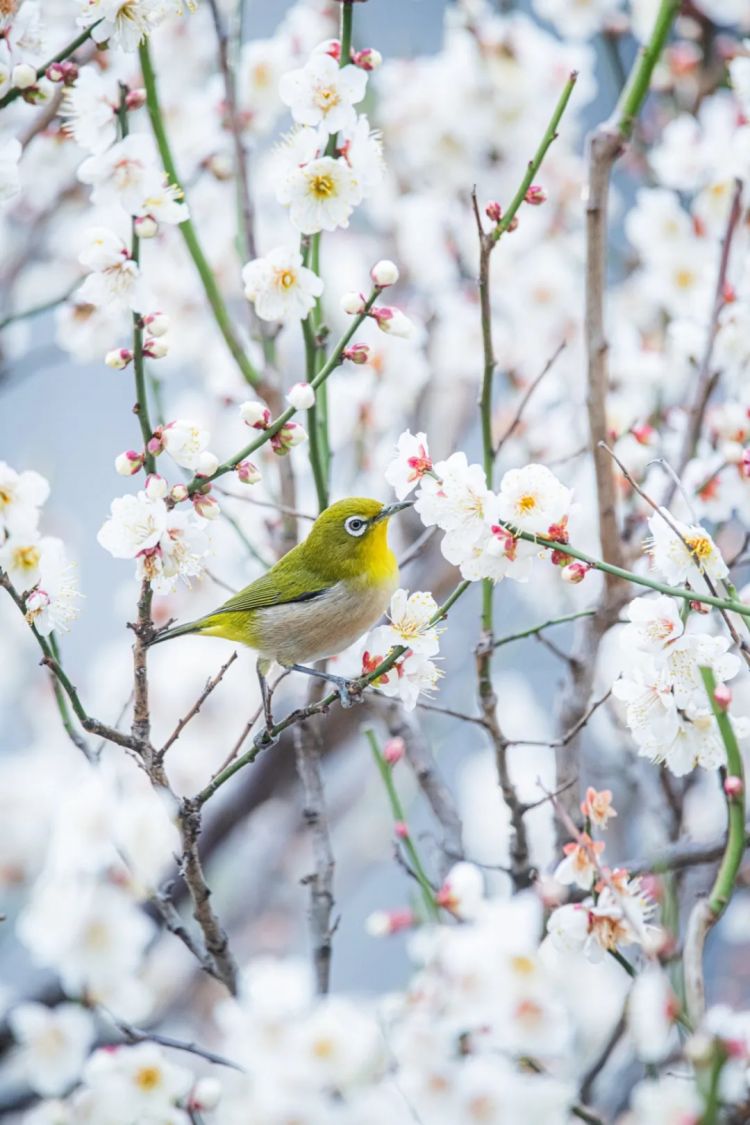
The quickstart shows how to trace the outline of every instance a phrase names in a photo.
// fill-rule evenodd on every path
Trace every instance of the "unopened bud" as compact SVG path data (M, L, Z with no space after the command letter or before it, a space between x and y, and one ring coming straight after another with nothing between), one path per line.
M143 317L142 322L144 327L152 337L159 337L164 335L168 329L169 325L169 319L167 315L159 310Z
M352 291L344 294L341 299L341 307L344 312L351 315L356 315L364 312L365 300L364 295Z
M732 696L730 688L725 683L721 683L716 686L713 695L714 699L717 705L721 710L726 711L731 704Z
M143 107L146 102L146 92L144 88L136 88L128 92L125 100L126 108L130 111L134 111Z
M584 579L590 567L579 561L577 561L564 566L560 573L562 580L570 584L578 584Z
M143 466L144 458L143 454L133 450L129 450L122 453L117 456L114 463L116 472L120 475L125 476L131 476L137 474Z
M34 86L37 81L36 69L28 63L19 63L13 68L11 76L11 83L14 88L21 90L25 90Z
M712 1036L703 1031L699 1030L688 1038L684 1046L684 1053L687 1060L697 1067L706 1067L714 1060L715 1042Z
M389 739L385 744L383 751L383 756L385 760L389 765L394 766L404 757L405 751L405 743L403 738L397 736Z
M253 463L248 460L245 460L238 463L235 468L238 478L242 483L251 485L258 483L261 479L261 473Z
M541 185L532 184L527 190L524 197L525 203L535 206L542 205L547 199L547 193Z
M76 80L78 76L78 67L74 62L66 61L52 63L45 72L45 77L50 81L54 83L62 82L66 85L72 85Z
M365 48L352 54L352 61L355 65L368 72L376 69L382 64L383 60L382 54L374 48Z
M287 393L286 398L290 405L296 410L303 410L310 409L315 403L315 391L311 384L307 382L297 382Z
M646 423L634 425L631 430L633 437L642 445L648 445L652 444L655 435L655 431L653 427Z
M394 821L394 833L398 839L406 839L410 836L408 825L403 821Z
M744 793L744 784L742 779L738 776L729 776L725 778L723 787L727 798L734 799L742 797Z
M689 604L691 611L704 615L710 614L711 610L710 606L702 602L691 600Z
M127 367L131 362L133 358L133 352L126 348L110 350L105 356L104 361L107 366L115 370L121 370Z
M357 365L362 365L367 363L369 359L369 347L365 344L358 343L346 348L342 352L342 358L351 362Z
M168 354L169 346L166 340L162 336L161 338L147 337L144 342L143 347L144 356L155 360L163 358Z
M315 53L324 53L328 55L338 62L341 56L341 45L339 39L331 39L323 42L315 49Z
M511 233L517 229L519 225L520 220L516 215L508 225L507 230L508 233Z
M205 162L205 166L210 173L219 181L226 181L231 179L234 174L234 169L233 162L227 154L215 153L210 156Z
M407 338L411 335L413 327L412 323L406 315L399 309L394 307L385 306L372 309L370 314L376 321L379 328L387 334L403 338Z
M195 493L192 498L195 511L202 517L208 520L212 520L218 517L220 513L220 509L218 503L213 498L202 493Z
M197 1081L189 1098L188 1108L195 1112L210 1112L218 1106L222 1096L222 1086L220 1081L213 1077L202 1077Z
M257 400L250 400L241 404L239 408L241 417L245 424L252 428L263 430L267 429L271 419L271 414L270 410Z
M213 476L219 465L219 459L215 454L209 451L205 451L199 454L196 470L197 475L208 477Z
M303 427L296 423L290 421L285 424L279 432L272 437L271 441L271 445L273 452L280 456L286 455L291 449L307 440L307 434Z
M158 232L159 228L158 223L152 215L137 216L134 220L135 233L139 239L152 239Z
M163 432L162 427L158 427L154 432L147 444L147 449L150 454L154 456L158 456L164 451Z
M741 475L746 478L750 478L750 446L743 451L740 463Z
M169 495L172 502L176 504L185 501L189 496L189 488L184 484L177 484L172 487Z
M502 216L502 207L498 201L489 201L485 208L485 213L490 220L495 223L500 223Z
M399 270L395 263L390 260L384 259L377 262L371 269L370 274L372 280L375 286L381 289L395 284L399 278Z
M149 499L156 500L162 499L166 496L168 489L167 481L160 475L156 473L152 473L147 476L145 487L145 491Z

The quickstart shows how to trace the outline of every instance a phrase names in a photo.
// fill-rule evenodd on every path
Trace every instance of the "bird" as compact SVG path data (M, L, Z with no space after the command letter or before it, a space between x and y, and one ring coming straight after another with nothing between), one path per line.
M352 497L330 504L316 519L306 539L290 550L267 572L210 613L194 621L163 630L152 639L151 645L186 635L219 637L246 645L258 653L257 669L267 726L273 725L266 677L274 661L287 670L302 672L334 683L343 706L352 703L347 679L308 666L343 651L371 628L383 614L398 583L398 563L386 539L389 518L412 505L407 501L386 505L374 499Z

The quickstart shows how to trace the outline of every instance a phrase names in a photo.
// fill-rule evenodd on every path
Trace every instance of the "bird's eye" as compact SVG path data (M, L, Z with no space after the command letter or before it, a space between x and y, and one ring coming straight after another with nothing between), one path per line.
M347 518L345 522L345 530L351 535L357 537L362 535L366 529L367 525L367 521L360 517L355 516Z

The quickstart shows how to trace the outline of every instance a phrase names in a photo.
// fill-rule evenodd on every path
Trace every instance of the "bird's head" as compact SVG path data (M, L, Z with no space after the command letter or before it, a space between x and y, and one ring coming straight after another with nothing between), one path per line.
M323 511L314 524L305 544L308 555L318 571L334 580L365 575L375 580L388 577L394 572L395 562L387 542L387 524L392 515L412 505L408 502L385 505L374 499L355 497L336 502Z

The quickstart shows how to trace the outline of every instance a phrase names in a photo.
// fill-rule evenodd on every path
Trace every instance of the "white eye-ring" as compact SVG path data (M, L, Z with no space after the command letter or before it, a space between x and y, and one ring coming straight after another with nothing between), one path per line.
M364 534L367 528L367 522L364 518L357 516L347 517L344 525L347 532L354 537L358 537Z

